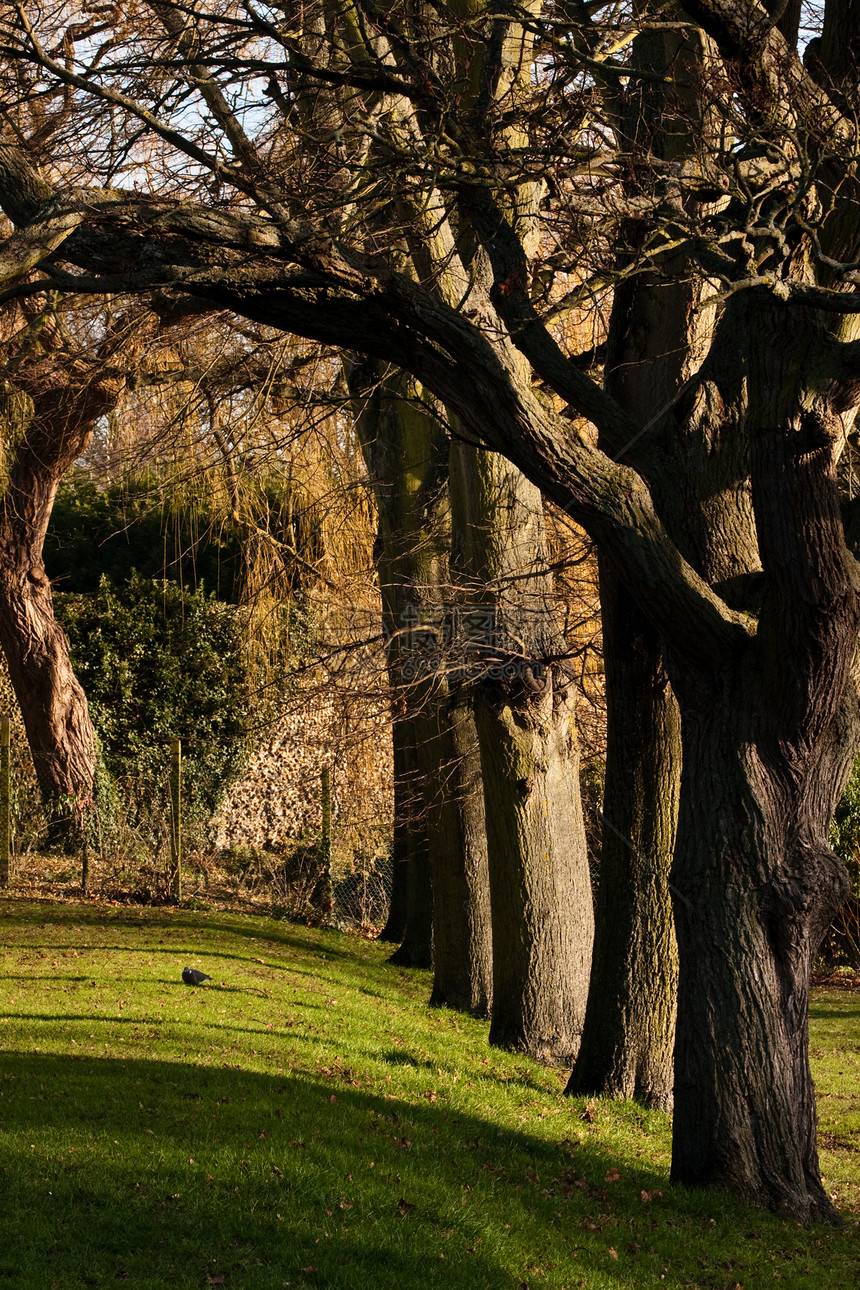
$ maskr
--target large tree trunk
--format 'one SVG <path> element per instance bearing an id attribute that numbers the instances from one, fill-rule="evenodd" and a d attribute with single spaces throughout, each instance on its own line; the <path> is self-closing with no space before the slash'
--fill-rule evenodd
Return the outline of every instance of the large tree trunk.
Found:
<path id="1" fill-rule="evenodd" d="M 567 681 L 556 690 L 551 670 L 541 690 L 535 693 L 518 679 L 496 684 L 483 682 L 477 711 L 488 831 L 494 962 L 491 1044 L 524 1052 L 544 1060 L 570 1061 L 578 1049 L 584 1016 L 593 932 L 593 909 L 579 790 L 577 745 Z"/>
<path id="2" fill-rule="evenodd" d="M 414 837 L 414 844 L 406 873 L 406 910 L 405 929 L 402 942 L 390 957 L 390 961 L 398 966 L 427 969 L 432 968 L 434 959 L 434 902 L 431 866 L 427 833 L 423 830 Z"/>
<path id="3" fill-rule="evenodd" d="M 404 717 L 395 712 L 392 729 L 393 757 L 393 788 L 392 891 L 387 920 L 378 938 L 383 942 L 400 945 L 406 935 L 407 917 L 407 867 L 410 861 L 410 807 L 407 771 L 412 741 L 411 729 Z"/>
<path id="4" fill-rule="evenodd" d="M 784 757 L 761 741 L 762 687 L 769 683 L 751 662 L 700 688 L 699 703 L 684 706 L 684 779 L 673 882 L 678 892 L 675 908 L 680 957 L 672 1179 L 687 1185 L 722 1185 L 754 1201 L 804 1220 L 833 1217 L 833 1207 L 821 1184 L 817 1157 L 815 1097 L 808 1061 L 808 1004 L 811 969 L 821 937 L 849 890 L 844 868 L 828 850 L 827 835 L 835 788 L 848 774 L 857 731 L 820 749 L 820 763 L 800 778 L 787 774 Z"/>
<path id="5" fill-rule="evenodd" d="M 607 750 L 606 785 L 594 952 L 582 1043 L 566 1092 L 638 1099 L 648 1106 L 671 1107 L 677 978 L 677 952 L 667 877 L 674 847 L 681 765 L 680 718 L 664 667 L 662 644 L 606 558 L 599 561 L 607 704 Z"/>
<path id="6" fill-rule="evenodd" d="M 493 1000 L 490 1042 L 547 1059 L 569 1060 L 578 1048 L 584 1013 L 593 934 L 593 908 L 580 797 L 572 683 L 564 667 L 564 646 L 555 617 L 550 574 L 546 567 L 541 496 L 522 474 L 499 456 L 459 443 L 452 446 L 452 500 L 455 564 L 467 597 L 459 646 L 474 685 L 488 839 L 493 938 Z"/>
<path id="7" fill-rule="evenodd" d="M 855 670 L 860 572 L 844 543 L 834 465 L 842 435 L 839 400 L 805 366 L 805 357 L 822 349 L 821 328 L 813 319 L 752 294 L 728 310 L 713 350 L 718 360 L 723 340 L 744 356 L 743 374 L 726 381 L 719 360 L 702 370 L 724 415 L 729 437 L 736 393 L 742 391 L 745 427 L 750 440 L 752 493 L 765 591 L 754 642 L 713 670 L 673 651 L 669 668 L 682 711 L 684 768 L 673 880 L 680 958 L 672 1177 L 689 1185 L 718 1184 L 805 1221 L 835 1215 L 820 1180 L 816 1144 L 816 1111 L 808 1060 L 807 1010 L 812 963 L 825 930 L 848 892 L 847 873 L 828 845 L 829 822 L 852 766 L 860 732 Z"/>
<path id="8" fill-rule="evenodd" d="M 104 379 L 95 362 L 81 362 L 61 350 L 49 316 L 32 325 L 38 344 L 17 366 L 15 386 L 6 384 L 2 412 L 10 443 L 15 446 L 0 510 L 0 637 L 16 698 L 19 703 L 43 801 L 49 818 L 51 840 L 72 845 L 79 843 L 85 814 L 91 804 L 96 766 L 95 740 L 85 695 L 72 669 L 67 639 L 55 619 L 50 586 L 42 560 L 43 545 L 59 481 L 88 443 L 96 419 L 116 402 L 121 385 Z"/>
<path id="9" fill-rule="evenodd" d="M 0 641 L 6 657 L 12 685 L 20 707 L 42 797 L 55 838 L 71 829 L 92 795 L 95 770 L 95 744 L 86 698 L 72 668 L 66 636 L 55 620 L 50 586 L 42 561 L 42 536 L 52 506 L 58 480 L 35 479 L 32 474 L 24 481 L 9 484 L 0 516 Z"/>
<path id="10" fill-rule="evenodd" d="M 668 879 L 673 855 L 682 763 L 680 718 L 666 673 L 664 643 L 606 553 L 600 559 L 608 728 L 602 857 L 594 959 L 583 1043 L 567 1091 L 639 1098 L 649 1105 L 671 1106 L 677 975 L 677 952 Z M 661 432 L 625 446 L 603 440 L 601 446 L 638 466 L 649 478 L 662 520 L 688 558 L 711 583 L 732 583 L 758 566 L 751 504 L 743 481 L 749 460 L 736 452 L 738 421 L 714 443 L 707 414 L 680 426 L 670 418 Z M 607 392 L 629 413 L 658 419 L 694 372 L 714 322 L 711 314 L 698 308 L 703 289 L 686 256 L 666 259 L 659 273 L 641 273 L 619 283 L 614 292 L 605 366 Z M 660 31 L 636 38 L 631 65 L 645 74 L 624 99 L 622 126 L 636 153 L 678 164 L 696 156 L 709 125 L 698 90 L 705 58 L 702 37 L 689 31 Z M 640 253 L 641 227 L 630 225 L 619 265 L 628 271 Z M 638 193 L 635 169 L 628 182 L 632 194 Z"/>
<path id="11" fill-rule="evenodd" d="M 488 849 L 481 761 L 470 691 L 450 688 L 445 680 L 446 697 L 436 705 L 436 750 L 434 764 L 438 779 L 427 776 L 428 822 L 436 853 L 459 857 L 459 863 L 437 864 L 433 867 L 435 944 L 434 984 L 430 1002 L 488 1017 L 493 989 L 490 890 L 488 866 Z"/>
<path id="12" fill-rule="evenodd" d="M 450 691 L 446 672 L 444 641 L 450 539 L 447 445 L 444 422 L 414 380 L 367 363 L 353 365 L 349 376 L 356 407 L 356 423 L 375 491 L 380 521 L 376 554 L 386 627 L 388 667 L 396 719 L 407 726 L 412 746 L 404 752 L 404 781 L 397 802 L 409 812 L 406 821 L 395 821 L 412 856 L 408 866 L 405 940 L 392 961 L 434 968 L 432 1002 L 486 1014 L 491 990 L 491 955 L 486 844 L 480 776 L 470 707 Z"/>

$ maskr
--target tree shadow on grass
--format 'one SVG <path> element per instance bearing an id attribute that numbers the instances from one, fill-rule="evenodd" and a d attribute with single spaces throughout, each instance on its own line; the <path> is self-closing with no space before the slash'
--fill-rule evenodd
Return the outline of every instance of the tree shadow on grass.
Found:
<path id="1" fill-rule="evenodd" d="M 167 907 L 108 908 L 81 903 L 33 902 L 29 897 L 23 900 L 5 895 L 2 901 L 5 920 L 39 928 L 51 926 L 109 931 L 126 926 L 172 933 L 183 931 L 194 937 L 205 936 L 209 930 L 207 914 Z M 265 943 L 293 949 L 306 959 L 355 960 L 354 942 L 332 929 L 300 927 L 265 916 L 234 915 L 219 912 L 212 931 L 218 935 L 227 934 L 260 945 Z M 166 945 L 163 953 L 179 953 L 180 946 Z M 136 947 L 116 945 L 112 948 L 134 952 Z M 55 948 L 82 948 L 79 943 Z M 309 947 L 308 936 L 318 941 Z"/>
<path id="2" fill-rule="evenodd" d="M 585 1144 L 504 1127 L 404 1089 L 393 1095 L 384 1079 L 357 1085 L 343 1068 L 320 1075 L 265 1073 L 160 1060 L 61 1056 L 31 1052 L 0 1055 L 0 1283 L 24 1290 L 129 1284 L 143 1289 L 223 1284 L 244 1290 L 323 1285 L 335 1290 L 423 1290 L 432 1285 L 459 1290 L 642 1286 L 720 1288 L 749 1278 L 750 1249 L 766 1227 L 779 1243 L 785 1229 L 724 1197 L 668 1189 L 666 1175 L 646 1162 L 632 1167 L 592 1139 L 574 1112 L 555 1123 Z M 100 913 L 40 907 L 14 919 L 21 926 L 96 926 L 112 940 L 112 922 Z M 317 953 L 298 933 L 269 937 L 269 923 L 240 933 L 292 964 L 292 949 L 304 972 Z M 843 1237 L 828 1233 L 826 1250 L 803 1249 L 813 1279 L 787 1282 L 795 1287 L 834 1284 L 828 1262 Z M 337 957 L 350 967 L 350 989 L 374 981 L 384 969 L 346 940 Z M 233 920 L 199 928 L 198 942 L 239 934 Z M 176 924 L 176 915 L 149 910 L 144 921 L 155 935 Z M 288 1062 L 287 1037 L 270 1034 L 278 1066 Z M 86 1017 L 89 1024 L 147 1024 L 146 1018 Z M 71 1021 L 71 1017 L 33 1016 L 34 1024 Z M 495 1080 L 493 1053 L 481 1080 Z M 507 1058 L 498 1081 L 513 1081 Z M 157 952 L 179 954 L 179 939 Z M 512 1082 L 529 1086 L 527 1069 Z"/>
<path id="3" fill-rule="evenodd" d="M 623 1163 L 593 1142 L 554 1141 L 505 1128 L 448 1106 L 367 1091 L 348 1082 L 349 1071 L 333 1072 L 331 1080 L 166 1062 L 8 1052 L 0 1056 L 0 1184 L 5 1201 L 0 1218 L 0 1283 L 24 1290 L 129 1284 L 143 1289 L 221 1284 L 243 1290 L 292 1286 L 384 1290 L 512 1290 L 524 1287 L 724 1286 L 725 1269 L 744 1257 L 751 1212 L 723 1197 L 668 1189 L 664 1172 Z M 717 1214 L 722 1257 L 707 1276 L 696 1243 Z M 676 1255 L 666 1276 L 666 1228 Z"/>
<path id="4" fill-rule="evenodd" d="M 860 1017 L 860 1008 L 850 1008 L 840 1007 L 837 1013 L 831 1008 L 817 1007 L 813 1004 L 809 1009 L 809 1019 L 816 1020 L 824 1022 L 839 1023 L 846 1019 Z"/>
<path id="5" fill-rule="evenodd" d="M 547 1267 L 541 1285 L 567 1284 L 560 1267 L 603 1267 L 614 1284 L 625 1284 L 607 1251 L 613 1240 L 600 1231 L 612 1202 L 600 1181 L 611 1161 L 591 1151 L 574 1151 L 519 1133 L 498 1138 L 495 1126 L 472 1116 L 312 1080 L 166 1062 L 8 1053 L 0 1056 L 0 1107 L 4 1136 L 0 1167 L 6 1202 L 0 1221 L 0 1284 L 28 1287 L 111 1285 L 122 1279 L 136 1286 L 198 1286 L 219 1275 L 247 1290 L 294 1285 L 408 1290 L 412 1286 L 519 1288 L 526 1274 L 520 1252 L 524 1232 L 534 1232 L 532 1267 Z M 661 1179 L 646 1167 L 630 1186 L 656 1186 Z M 588 1233 L 577 1226 L 584 1218 L 596 1226 Z"/>

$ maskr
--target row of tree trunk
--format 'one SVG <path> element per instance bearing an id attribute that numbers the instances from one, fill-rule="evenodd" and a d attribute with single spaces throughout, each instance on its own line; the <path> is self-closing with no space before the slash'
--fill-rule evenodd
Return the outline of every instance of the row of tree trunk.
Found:
<path id="1" fill-rule="evenodd" d="M 410 379 L 357 359 L 348 373 L 359 434 L 376 497 L 379 520 L 376 560 L 383 600 L 394 726 L 395 770 L 395 881 L 391 912 L 381 938 L 398 943 L 395 962 L 434 969 L 432 1002 L 491 1017 L 490 1043 L 565 1064 L 579 1056 L 569 1090 L 638 1097 L 652 1106 L 670 1105 L 677 963 L 667 879 L 677 813 L 678 719 L 658 645 L 607 569 L 601 572 L 602 594 L 613 605 L 603 627 L 609 645 L 610 731 L 609 787 L 627 785 L 605 839 L 596 951 L 593 960 L 594 909 L 581 804 L 574 692 L 547 559 L 542 496 L 510 462 L 452 436 L 446 414 Z M 642 747 L 628 737 L 631 729 L 642 732 Z"/>
<path id="2" fill-rule="evenodd" d="M 450 436 L 448 418 L 413 379 L 357 359 L 347 372 L 358 432 L 374 487 L 379 517 L 377 556 L 394 716 L 396 889 L 386 937 L 399 940 L 398 962 L 434 968 L 433 1002 L 492 1017 L 490 1042 L 549 1060 L 570 1062 L 580 1048 L 595 922 L 580 797 L 573 685 L 558 624 L 540 492 L 503 458 Z M 0 636 L 34 756 L 44 801 L 54 822 L 54 840 L 74 841 L 94 790 L 95 741 L 86 703 L 55 616 L 41 552 L 59 481 L 87 446 L 97 420 L 116 404 L 122 383 L 68 351 L 50 321 L 40 318 L 22 328 L 33 350 L 4 391 L 5 440 L 14 445 L 0 517 Z"/>
<path id="3" fill-rule="evenodd" d="M 830 1213 L 817 1173 L 814 1103 L 805 1042 L 809 962 L 845 887 L 842 877 L 818 843 L 835 802 L 832 790 L 815 793 L 815 820 L 800 813 L 778 762 L 786 755 L 776 728 L 761 735 L 762 761 L 740 765 L 733 750 L 745 744 L 745 723 L 771 710 L 755 659 L 737 659 L 714 679 L 669 656 L 608 556 L 600 559 L 609 715 L 605 830 L 596 937 L 580 797 L 573 694 L 547 560 L 541 494 L 509 461 L 467 441 L 450 415 L 412 378 L 370 360 L 351 359 L 347 374 L 360 436 L 380 517 L 377 553 L 395 723 L 396 891 L 386 937 L 400 941 L 399 962 L 434 967 L 433 1002 L 491 1017 L 490 1042 L 550 1061 L 574 1063 L 568 1091 L 630 1096 L 697 1115 L 703 1086 L 714 1089 L 704 1134 L 675 1152 L 678 1179 L 722 1182 L 795 1213 Z M 3 410 L 10 449 L 0 528 L 0 633 L 47 803 L 61 820 L 78 822 L 94 787 L 94 742 L 86 705 L 53 614 L 41 548 L 59 478 L 85 448 L 94 424 L 119 397 L 115 379 L 71 361 L 42 320 L 32 361 L 6 389 Z M 676 446 L 671 478 L 699 479 L 686 463 L 707 433 L 708 397 L 719 397 L 724 433 L 694 504 L 711 516 L 699 533 L 684 526 L 685 491 L 652 484 L 675 540 L 717 584 L 755 579 L 759 557 L 748 490 L 737 490 L 731 413 L 738 377 L 731 356 L 741 329 L 755 360 L 754 337 L 774 323 L 740 302 L 712 345 L 700 420 Z M 683 377 L 640 350 L 625 315 L 650 311 L 649 295 L 667 289 L 644 278 L 616 290 L 606 378 L 618 404 L 633 406 L 662 379 L 671 391 Z M 813 878 L 787 867 L 777 878 L 761 869 L 761 910 L 736 882 L 732 856 L 756 857 L 779 830 L 788 832 L 782 850 L 819 863 Z M 853 744 L 839 733 L 857 719 L 851 690 L 843 719 L 815 752 L 814 775 L 844 783 Z M 740 932 L 755 941 L 755 961 L 768 967 L 773 1016 L 762 1010 L 759 984 L 742 980 L 728 950 Z M 672 320 L 686 328 L 690 302 L 662 300 L 660 354 L 673 354 Z M 737 1119 L 740 1093 L 753 1105 L 779 1101 L 782 1115 Z M 783 908 L 800 904 L 812 912 L 778 935 L 768 933 Z M 784 1054 L 769 1041 L 773 1019 L 787 1014 L 791 1022 Z M 706 994 L 722 1000 L 725 1015 L 701 1015 L 693 1005 Z M 683 1028 L 672 1059 L 678 957 Z M 682 742 L 686 782 L 708 786 L 678 803 Z M 719 885 L 701 857 L 725 854 L 726 868 Z M 800 325 L 785 341 L 801 353 L 810 341 Z M 722 1173 L 715 1176 L 713 1143 L 726 1142 Z M 668 867 L 675 856 L 671 878 L 680 951 L 675 948 Z M 749 1035 L 759 1026 L 757 1052 L 774 1060 L 752 1061 Z M 804 695 L 786 692 L 783 722 Z M 670 679 L 688 714 L 682 729 Z M 759 506 L 783 484 L 778 474 Z"/>

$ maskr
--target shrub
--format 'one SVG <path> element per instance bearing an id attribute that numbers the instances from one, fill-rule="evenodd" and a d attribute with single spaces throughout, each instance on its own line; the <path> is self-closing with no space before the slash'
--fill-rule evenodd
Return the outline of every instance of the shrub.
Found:
<path id="1" fill-rule="evenodd" d="M 855 897 L 860 897 L 860 757 L 854 764 L 851 776 L 838 805 L 831 825 L 830 836 L 831 845 L 836 853 L 842 858 L 848 867 L 851 878 L 852 892 Z"/>
<path id="2" fill-rule="evenodd" d="M 149 579 L 170 579 L 185 587 L 209 586 L 224 600 L 236 602 L 243 573 L 242 544 L 235 524 L 204 514 L 172 513 L 155 478 L 146 477 L 102 488 L 83 474 L 73 473 L 60 485 L 44 546 L 44 563 L 53 582 L 64 592 L 94 594 L 105 575 L 114 587 L 122 586 L 135 571 Z"/>
<path id="3" fill-rule="evenodd" d="M 141 824 L 154 800 L 161 815 L 167 811 L 167 779 L 171 738 L 183 740 L 184 815 L 189 842 L 198 835 L 247 757 L 252 711 L 244 649 L 242 612 L 198 591 L 186 592 L 172 582 L 147 580 L 136 573 L 121 587 L 114 587 L 103 575 L 96 595 L 56 595 L 56 614 L 68 635 L 74 667 L 86 692 L 108 772 L 128 798 L 135 824 Z"/>

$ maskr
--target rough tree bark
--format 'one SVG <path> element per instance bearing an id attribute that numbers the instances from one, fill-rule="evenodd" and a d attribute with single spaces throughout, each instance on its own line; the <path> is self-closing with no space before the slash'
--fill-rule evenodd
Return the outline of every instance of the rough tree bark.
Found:
<path id="1" fill-rule="evenodd" d="M 755 644 L 709 669 L 674 658 L 669 667 L 683 713 L 683 783 L 673 880 L 681 965 L 675 1087 L 676 1117 L 672 1178 L 691 1184 L 716 1183 L 801 1217 L 831 1217 L 834 1209 L 819 1180 L 814 1095 L 808 1060 L 807 1008 L 812 964 L 822 935 L 848 892 L 847 875 L 827 844 L 830 819 L 851 768 L 860 730 L 854 663 L 858 627 L 860 572 L 844 543 L 835 475 L 842 395 L 826 389 L 808 357 L 827 348 L 824 334 L 811 315 L 751 295 L 727 310 L 721 327 L 745 372 L 745 422 L 751 445 L 752 497 L 766 585 Z M 730 406 L 731 390 L 716 383 L 722 408 Z"/>
<path id="2" fill-rule="evenodd" d="M 414 866 L 427 863 L 423 824 L 423 810 L 418 809 L 416 800 L 415 737 L 411 724 L 405 715 L 394 713 L 392 727 L 393 757 L 393 788 L 392 891 L 388 917 L 378 939 L 399 946 L 407 945 L 402 956 L 408 966 L 412 951 L 407 939 L 408 935 L 410 898 L 414 909 L 412 922 L 418 944 L 426 940 L 429 947 L 426 953 L 422 950 L 418 957 L 426 958 L 425 967 L 432 963 L 432 904 L 428 900 L 426 910 L 414 890 L 409 894 L 417 878 Z M 422 934 L 419 929 L 423 923 L 429 923 L 429 930 Z"/>
<path id="3" fill-rule="evenodd" d="M 75 811 L 92 793 L 95 768 L 95 744 L 85 696 L 72 668 L 66 637 L 54 618 L 51 590 L 42 559 L 42 547 L 58 484 L 66 467 L 52 458 L 56 435 L 38 433 L 31 420 L 18 447 L 0 507 L 0 639 L 7 661 L 12 685 L 21 710 L 44 805 L 62 833 L 61 822 L 73 820 Z M 79 451 L 84 447 L 89 432 L 78 437 Z"/>
<path id="4" fill-rule="evenodd" d="M 600 559 L 600 590 L 607 704 L 607 755 L 600 870 L 594 951 L 582 1043 L 565 1092 L 637 1099 L 652 1107 L 671 1107 L 677 980 L 677 952 L 668 879 L 674 846 L 681 769 L 680 720 L 664 664 L 662 643 L 607 558 Z"/>
<path id="5" fill-rule="evenodd" d="M 671 1107 L 677 979 L 677 952 L 668 879 L 674 849 L 681 770 L 681 722 L 666 672 L 663 643 L 606 552 L 600 558 L 600 594 L 607 705 L 607 750 L 600 877 L 594 954 L 583 1042 L 566 1092 L 637 1098 L 650 1106 Z M 614 292 L 605 356 L 605 389 L 632 416 L 644 408 L 651 416 L 670 403 L 692 372 L 704 322 L 695 310 L 701 291 L 686 257 L 679 256 L 655 274 L 642 273 L 619 283 Z M 633 77 L 620 102 L 618 130 L 633 155 L 656 156 L 671 164 L 696 153 L 704 125 L 690 95 L 702 73 L 700 41 L 690 33 L 663 31 L 636 37 L 630 67 L 644 75 L 640 82 Z M 618 265 L 622 277 L 642 253 L 637 226 L 628 227 Z M 677 467 L 678 449 L 673 438 L 660 448 Z M 642 191 L 633 167 L 627 183 L 631 196 Z M 636 443 L 623 454 L 629 462 L 641 465 Z M 647 461 L 655 474 L 653 448 Z M 602 443 L 609 453 L 618 445 Z"/>
<path id="6" fill-rule="evenodd" d="M 504 459 L 460 442 L 452 445 L 452 504 L 456 568 L 466 592 L 461 647 L 474 690 L 487 826 L 493 942 L 493 1001 L 490 1043 L 546 1059 L 569 1060 L 578 1048 L 584 1012 L 593 935 L 593 908 L 580 795 L 572 681 L 564 666 L 565 647 L 555 617 L 551 575 L 546 567 L 541 493 Z"/>
<path id="7" fill-rule="evenodd" d="M 54 617 L 51 589 L 42 559 L 43 545 L 58 485 L 67 470 L 86 448 L 97 419 L 114 406 L 122 385 L 95 358 L 84 358 L 65 352 L 49 310 L 44 313 L 13 344 L 12 378 L 5 382 L 2 413 L 7 447 L 8 474 L 0 505 L 0 637 L 16 698 L 19 703 L 53 840 L 72 845 L 79 839 L 82 815 L 92 795 L 96 765 L 95 739 L 86 699 L 72 667 L 67 639 Z"/>
<path id="8" fill-rule="evenodd" d="M 402 776 L 396 787 L 395 809 L 407 812 L 394 823 L 409 859 L 405 936 L 392 961 L 435 968 L 431 1002 L 481 1014 L 488 1012 L 491 987 L 491 958 L 486 841 L 481 780 L 470 704 L 449 690 L 444 643 L 450 538 L 448 491 L 448 448 L 444 422 L 415 381 L 376 365 L 356 362 L 349 372 L 358 431 L 374 488 L 380 524 L 376 555 L 386 626 L 388 663 L 398 743 L 402 745 Z"/>
<path id="9" fill-rule="evenodd" d="M 416 623 L 429 596 L 432 605 L 437 593 L 439 561 L 444 558 L 445 536 L 440 530 L 439 504 L 444 508 L 444 467 L 420 417 L 405 425 L 401 420 L 400 396 L 408 400 L 410 382 L 394 375 L 386 382 L 384 368 L 358 360 L 346 366 L 357 432 L 373 486 L 379 524 L 374 553 L 382 601 L 387 664 L 395 729 L 395 815 L 396 863 L 406 865 L 404 926 L 399 946 L 391 960 L 402 966 L 431 968 L 433 963 L 433 903 L 428 822 L 424 803 L 422 758 L 426 758 L 426 715 L 421 709 L 424 686 L 412 676 L 406 622 Z M 407 429 L 412 438 L 400 438 Z"/>
<path id="10" fill-rule="evenodd" d="M 438 691 L 431 747 L 436 754 L 425 778 L 425 794 L 433 857 L 435 952 L 432 1004 L 453 1007 L 480 1017 L 489 1015 L 493 994 L 493 952 L 487 834 L 481 761 L 479 755 L 472 697 L 469 693 L 452 692 L 447 676 L 437 678 Z"/>
<path id="11" fill-rule="evenodd" d="M 378 939 L 383 942 L 399 946 L 405 938 L 407 922 L 408 867 L 410 861 L 411 832 L 410 827 L 410 806 L 407 793 L 408 777 L 408 759 L 413 740 L 404 719 L 396 720 L 396 713 L 392 725 L 393 763 L 393 792 L 392 889 L 387 919 Z"/>

